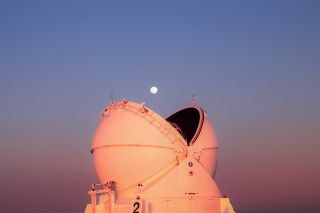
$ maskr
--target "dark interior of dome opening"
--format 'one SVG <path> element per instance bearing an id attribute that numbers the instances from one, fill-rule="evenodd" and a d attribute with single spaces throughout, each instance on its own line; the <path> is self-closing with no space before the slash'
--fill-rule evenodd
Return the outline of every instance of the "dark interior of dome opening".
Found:
<path id="1" fill-rule="evenodd" d="M 181 110 L 170 116 L 166 119 L 185 139 L 189 145 L 196 133 L 200 122 L 200 115 L 199 111 L 195 108 L 187 108 L 182 110 Z"/>

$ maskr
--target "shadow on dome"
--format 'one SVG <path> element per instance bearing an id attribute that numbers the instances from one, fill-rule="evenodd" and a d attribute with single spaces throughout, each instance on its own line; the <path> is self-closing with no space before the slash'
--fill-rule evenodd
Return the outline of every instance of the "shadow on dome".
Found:
<path id="1" fill-rule="evenodd" d="M 188 145 L 189 146 L 193 144 L 197 138 L 201 130 L 203 119 L 203 113 L 202 109 L 198 109 L 195 107 L 190 107 L 183 109 L 171 115 L 166 119 L 182 136 L 186 141 Z"/>

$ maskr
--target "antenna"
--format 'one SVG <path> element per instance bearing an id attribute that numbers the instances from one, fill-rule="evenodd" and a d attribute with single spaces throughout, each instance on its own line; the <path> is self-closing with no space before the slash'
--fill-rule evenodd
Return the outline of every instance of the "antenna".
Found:
<path id="1" fill-rule="evenodd" d="M 196 95 L 192 95 L 191 97 L 192 103 L 193 106 L 197 105 L 196 100 L 197 100 L 197 96 Z"/>
<path id="2" fill-rule="evenodd" d="M 114 103 L 115 95 L 112 91 L 110 94 L 109 92 L 109 104 L 113 104 Z"/>

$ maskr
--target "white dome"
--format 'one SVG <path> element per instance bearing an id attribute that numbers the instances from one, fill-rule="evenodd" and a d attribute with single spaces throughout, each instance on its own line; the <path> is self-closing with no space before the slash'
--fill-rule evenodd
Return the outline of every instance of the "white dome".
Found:
<path id="1" fill-rule="evenodd" d="M 117 103 L 113 103 L 108 106 L 102 114 L 100 122 L 93 140 L 92 150 L 96 172 L 101 183 L 105 183 L 111 181 L 116 181 L 117 186 L 117 190 L 121 191 L 129 189 L 147 180 L 151 180 L 154 175 L 176 162 L 191 156 L 202 165 L 202 166 L 213 178 L 216 167 L 216 155 L 217 141 L 212 127 L 202 109 L 197 106 L 191 106 L 180 110 L 165 119 L 143 105 L 134 102 L 124 101 Z"/>
<path id="2" fill-rule="evenodd" d="M 176 155 L 183 156 L 187 156 L 187 150 L 184 139 L 170 124 L 153 111 L 140 104 L 126 101 L 122 101 L 108 106 L 104 112 L 94 137 L 92 149 L 96 171 L 99 179 L 101 183 L 105 183 L 109 181 L 116 181 L 118 190 L 122 190 L 137 184 L 141 181 L 156 173 L 165 166 L 176 160 Z"/>

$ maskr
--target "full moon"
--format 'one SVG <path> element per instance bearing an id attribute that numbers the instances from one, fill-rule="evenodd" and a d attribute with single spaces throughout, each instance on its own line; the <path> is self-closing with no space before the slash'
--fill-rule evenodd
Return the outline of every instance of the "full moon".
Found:
<path id="1" fill-rule="evenodd" d="M 158 88 L 154 86 L 153 85 L 150 89 L 150 91 L 152 94 L 156 94 L 158 92 Z"/>

